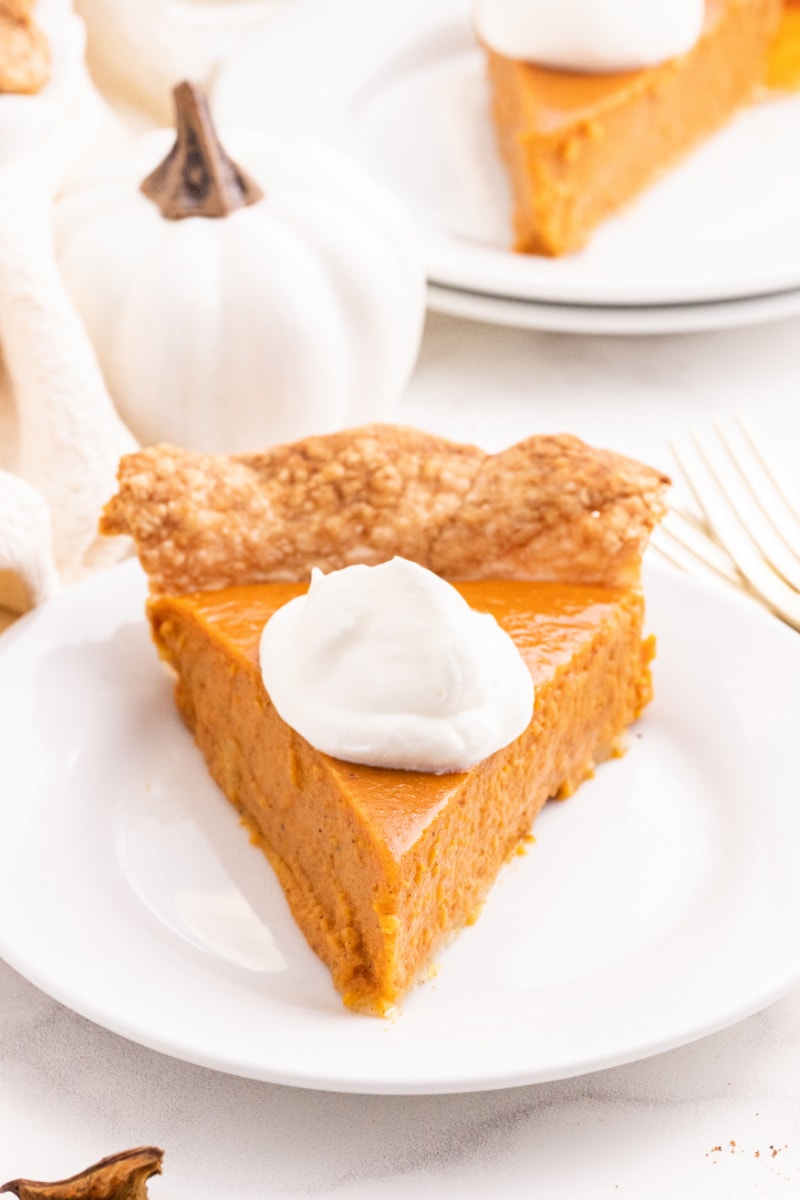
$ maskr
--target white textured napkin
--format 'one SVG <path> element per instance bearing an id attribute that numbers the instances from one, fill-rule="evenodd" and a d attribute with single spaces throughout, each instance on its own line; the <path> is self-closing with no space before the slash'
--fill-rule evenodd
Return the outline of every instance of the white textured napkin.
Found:
<path id="1" fill-rule="evenodd" d="M 116 134 L 116 124 L 91 84 L 81 61 L 74 84 L 62 99 L 54 120 L 31 149 L 0 156 L 0 606 L 21 612 L 53 596 L 61 586 L 125 554 L 127 547 L 97 538 L 97 522 L 102 505 L 114 491 L 117 459 L 136 444 L 116 414 L 87 335 L 62 283 L 52 250 L 52 198 L 64 173 L 96 143 Z"/>

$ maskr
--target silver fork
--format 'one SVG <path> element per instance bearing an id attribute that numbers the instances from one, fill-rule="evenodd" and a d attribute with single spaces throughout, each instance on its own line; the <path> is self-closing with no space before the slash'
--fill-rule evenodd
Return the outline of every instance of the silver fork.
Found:
<path id="1" fill-rule="evenodd" d="M 695 433 L 688 442 L 671 441 L 671 450 L 697 504 L 697 511 L 675 503 L 652 538 L 652 546 L 665 558 L 693 574 L 709 574 L 753 596 L 795 629 L 800 630 L 800 499 L 792 483 L 784 477 L 743 416 L 738 416 L 735 425 L 716 424 L 716 439 Z"/>

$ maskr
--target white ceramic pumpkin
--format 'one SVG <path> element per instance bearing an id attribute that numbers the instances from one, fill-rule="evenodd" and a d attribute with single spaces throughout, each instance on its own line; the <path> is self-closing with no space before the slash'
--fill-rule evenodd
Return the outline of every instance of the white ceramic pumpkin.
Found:
<path id="1" fill-rule="evenodd" d="M 263 197 L 223 216 L 168 219 L 139 186 L 176 138 L 171 131 L 159 131 L 136 140 L 125 151 L 82 170 L 56 205 L 56 249 L 63 277 L 95 347 L 110 392 L 124 420 L 142 442 L 168 441 L 206 451 L 238 452 L 366 421 L 386 419 L 406 384 L 418 354 L 425 306 L 425 278 L 416 232 L 402 208 L 348 159 L 325 148 L 278 144 L 259 135 L 225 135 L 232 157 L 263 189 Z M 189 184 L 197 162 L 189 158 Z"/>

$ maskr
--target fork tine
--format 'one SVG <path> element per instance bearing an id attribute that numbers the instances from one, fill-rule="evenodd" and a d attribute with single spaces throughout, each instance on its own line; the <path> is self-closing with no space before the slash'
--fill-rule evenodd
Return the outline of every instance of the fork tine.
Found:
<path id="1" fill-rule="evenodd" d="M 737 413 L 737 422 L 753 453 L 757 457 L 776 490 L 794 523 L 794 533 L 800 532 L 800 497 L 795 487 L 790 484 L 776 465 L 773 458 L 756 434 L 743 414 Z"/>
<path id="2" fill-rule="evenodd" d="M 740 589 L 748 585 L 727 553 L 710 536 L 694 517 L 678 508 L 671 508 L 651 537 L 660 553 L 688 571 L 696 570 L 698 562 L 710 574 L 722 579 Z"/>
<path id="3" fill-rule="evenodd" d="M 746 441 L 742 446 L 724 425 L 717 423 L 717 431 L 742 480 L 756 502 L 768 525 L 762 525 L 762 533 L 758 533 L 758 522 L 750 521 L 746 506 L 733 505 L 739 516 L 761 548 L 762 552 L 792 586 L 800 592 L 800 519 L 797 515 L 792 490 L 764 449 L 757 441 L 746 421 L 740 415 L 739 424 Z"/>
<path id="4" fill-rule="evenodd" d="M 762 472 L 756 476 L 752 460 L 748 461 L 734 441 L 730 433 L 717 426 L 722 443 L 736 469 L 736 475 L 732 474 L 709 449 L 708 444 L 694 437 L 706 462 L 728 504 L 764 559 L 772 566 L 795 591 L 800 591 L 800 540 L 796 550 L 775 527 L 772 514 L 778 507 L 778 495 L 769 478 Z M 757 503 L 747 500 L 748 495 Z M 746 485 L 747 491 L 742 488 L 742 482 Z"/>
<path id="5" fill-rule="evenodd" d="M 742 595 L 749 595 L 762 604 L 760 597 L 755 596 L 747 582 L 732 569 L 732 575 L 720 573 L 701 556 L 694 553 L 682 542 L 665 531 L 662 524 L 650 534 L 648 554 L 653 552 L 663 560 L 693 576 L 706 578 L 730 588 Z"/>
<path id="6" fill-rule="evenodd" d="M 695 530 L 709 541 L 713 541 L 713 532 L 709 528 L 704 517 L 696 513 L 688 507 L 680 503 L 673 500 L 670 505 L 670 514 L 676 514 L 680 522 L 688 524 Z"/>
<path id="7" fill-rule="evenodd" d="M 800 630 L 800 596 L 779 577 L 768 564 L 760 549 L 761 531 L 753 532 L 753 522 L 746 526 L 740 515 L 741 505 L 730 499 L 736 492 L 736 485 L 731 483 L 731 474 L 699 435 L 694 435 L 695 461 L 691 463 L 689 453 L 677 443 L 671 443 L 672 450 L 682 472 L 717 539 L 754 590 L 788 623 Z"/>

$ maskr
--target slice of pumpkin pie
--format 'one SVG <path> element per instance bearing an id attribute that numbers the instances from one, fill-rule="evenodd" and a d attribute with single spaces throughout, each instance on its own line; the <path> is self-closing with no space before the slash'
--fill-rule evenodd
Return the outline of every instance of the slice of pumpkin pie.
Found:
<path id="1" fill-rule="evenodd" d="M 514 247 L 517 251 L 550 256 L 564 255 L 582 248 L 596 229 L 731 119 L 764 81 L 770 49 L 782 12 L 782 0 L 706 0 L 698 38 L 687 50 L 649 67 L 615 70 L 545 64 L 513 52 L 513 42 L 506 30 L 502 53 L 482 35 L 491 94 L 491 109 L 498 145 L 512 188 Z M 606 48 L 626 32 L 612 26 L 621 19 L 617 10 L 609 19 L 610 28 L 597 27 L 597 10 L 583 16 L 583 24 Z M 643 5 L 637 15 L 630 6 L 629 17 L 657 26 L 665 20 L 653 5 Z M 488 29 L 494 0 L 481 0 L 482 20 Z M 551 19 L 557 24 L 567 19 L 553 0 Z M 540 15 L 547 10 L 540 4 L 532 6 Z M 567 6 L 574 20 L 576 5 Z"/>
<path id="2" fill-rule="evenodd" d="M 651 698 L 652 637 L 644 637 L 640 566 L 647 536 L 663 512 L 667 478 L 655 470 L 567 436 L 533 437 L 495 456 L 400 426 L 370 426 L 253 454 L 219 458 L 159 445 L 121 460 L 118 492 L 104 509 L 102 532 L 131 535 L 151 585 L 148 614 L 159 655 L 175 670 L 177 704 L 214 777 L 269 858 L 303 934 L 328 967 L 347 1006 L 385 1015 L 426 972 L 443 944 L 476 916 L 502 865 L 514 853 L 548 798 L 568 796 L 605 759 L 621 753 L 625 732 Z M 495 741 L 485 741 L 492 723 L 504 726 Z"/>

